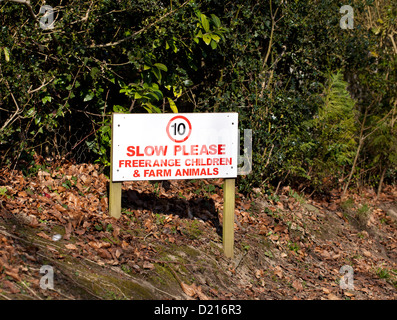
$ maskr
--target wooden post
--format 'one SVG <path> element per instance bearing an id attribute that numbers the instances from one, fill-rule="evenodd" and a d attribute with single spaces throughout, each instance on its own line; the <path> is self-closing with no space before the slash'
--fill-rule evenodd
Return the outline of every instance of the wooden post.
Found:
<path id="1" fill-rule="evenodd" d="M 109 213 L 111 217 L 115 217 L 117 220 L 121 215 L 121 210 L 122 188 L 122 182 L 113 182 L 112 172 L 113 158 L 113 126 L 114 122 L 113 115 L 112 116 L 112 120 L 111 143 L 111 151 L 110 149 L 111 155 L 110 153 L 111 159 L 110 171 L 109 194 Z"/>
<path id="2" fill-rule="evenodd" d="M 223 221 L 223 247 L 225 256 L 229 258 L 233 258 L 234 252 L 234 222 L 235 200 L 235 179 L 227 178 L 224 182 L 224 198 Z"/>

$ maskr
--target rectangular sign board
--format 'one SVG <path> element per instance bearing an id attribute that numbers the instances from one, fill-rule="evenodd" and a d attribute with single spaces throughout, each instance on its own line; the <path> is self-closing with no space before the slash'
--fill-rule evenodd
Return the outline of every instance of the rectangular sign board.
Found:
<path id="1" fill-rule="evenodd" d="M 238 113 L 189 113 L 167 114 L 124 114 L 114 113 L 113 117 L 112 130 L 112 181 L 162 180 L 185 179 L 231 178 L 237 178 L 238 144 Z"/>

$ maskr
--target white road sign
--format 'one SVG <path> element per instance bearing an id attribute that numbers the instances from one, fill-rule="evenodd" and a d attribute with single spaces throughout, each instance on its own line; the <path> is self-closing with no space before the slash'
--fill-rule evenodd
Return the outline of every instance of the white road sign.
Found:
<path id="1" fill-rule="evenodd" d="M 113 117 L 112 136 L 112 161 L 111 168 L 113 181 L 160 180 L 185 179 L 223 178 L 237 178 L 238 142 L 238 113 L 213 113 L 159 114 L 124 114 L 114 113 Z"/>

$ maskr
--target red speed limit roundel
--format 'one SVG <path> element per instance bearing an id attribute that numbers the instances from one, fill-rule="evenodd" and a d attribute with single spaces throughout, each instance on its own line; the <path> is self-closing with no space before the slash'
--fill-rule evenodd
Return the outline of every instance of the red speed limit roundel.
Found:
<path id="1" fill-rule="evenodd" d="M 173 141 L 177 143 L 180 143 L 186 141 L 189 137 L 191 133 L 192 129 L 191 123 L 190 122 L 185 116 L 180 115 L 173 117 L 168 123 L 166 129 L 168 137 Z"/>

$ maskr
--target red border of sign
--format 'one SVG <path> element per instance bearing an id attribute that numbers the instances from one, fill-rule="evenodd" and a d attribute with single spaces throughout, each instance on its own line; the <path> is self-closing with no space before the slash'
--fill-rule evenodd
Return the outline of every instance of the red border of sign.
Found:
<path id="1" fill-rule="evenodd" d="M 180 143 L 186 141 L 190 136 L 192 129 L 192 127 L 190 121 L 185 117 L 181 115 L 180 115 L 173 117 L 168 123 L 166 129 L 167 134 L 169 138 L 173 141 L 177 143 Z M 189 132 L 187 136 L 182 140 L 177 140 L 171 137 L 170 132 L 169 134 L 169 129 L 170 125 L 173 120 L 174 120 L 179 118 L 183 119 L 188 123 L 189 127 Z"/>

